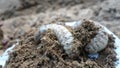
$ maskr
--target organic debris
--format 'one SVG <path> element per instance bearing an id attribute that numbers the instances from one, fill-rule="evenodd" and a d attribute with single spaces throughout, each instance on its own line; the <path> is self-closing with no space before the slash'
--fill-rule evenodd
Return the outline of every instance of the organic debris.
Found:
<path id="1" fill-rule="evenodd" d="M 113 36 L 109 35 L 108 34 L 109 40 L 109 42 L 107 46 L 104 50 L 100 52 L 100 54 L 99 58 L 93 61 L 88 58 L 88 54 L 85 50 L 84 48 L 90 41 L 96 35 L 97 31 L 100 27 L 94 25 L 93 22 L 87 21 L 83 23 L 82 26 L 75 30 L 71 30 L 74 35 L 74 36 L 81 45 L 80 50 L 80 54 L 79 54 L 72 58 L 68 56 L 65 52 L 65 51 L 61 45 L 61 44 L 58 40 L 54 33 L 50 30 L 49 30 L 45 33 L 44 33 L 40 39 L 40 43 L 38 44 L 36 44 L 34 39 L 35 31 L 31 30 L 23 36 L 25 37 L 21 37 L 21 41 L 20 44 L 15 47 L 14 52 L 10 54 L 10 57 L 7 63 L 6 68 L 57 68 L 55 67 L 62 68 L 77 68 L 75 67 L 84 68 L 115 68 L 115 64 L 114 63 L 116 60 L 116 54 L 114 50 L 114 40 Z"/>

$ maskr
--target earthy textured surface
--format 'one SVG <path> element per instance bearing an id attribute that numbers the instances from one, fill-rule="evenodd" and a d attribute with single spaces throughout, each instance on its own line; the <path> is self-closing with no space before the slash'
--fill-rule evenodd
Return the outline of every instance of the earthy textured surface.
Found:
<path id="1" fill-rule="evenodd" d="M 2 44 L 3 36 L 3 32 L 0 26 L 0 51 L 2 48 Z"/>
<path id="2" fill-rule="evenodd" d="M 87 57 L 88 53 L 84 50 L 84 48 L 96 34 L 96 33 L 99 28 L 100 27 L 96 27 L 92 22 L 87 21 L 83 23 L 82 26 L 77 29 L 72 31 L 74 34 L 76 41 L 74 42 L 79 42 L 80 45 L 79 46 L 80 54 L 76 55 L 73 57 L 69 57 L 65 52 L 63 48 L 57 39 L 55 35 L 52 31 L 48 30 L 43 36 L 44 37 L 40 38 L 39 44 L 36 44 L 34 38 L 34 37 L 36 30 L 35 31 L 33 30 L 28 31 L 24 36 L 21 36 L 21 41 L 19 45 L 17 45 L 14 52 L 10 54 L 10 58 L 8 62 L 7 63 L 6 68 L 12 68 L 10 67 L 17 68 L 34 68 L 32 67 L 39 68 L 44 68 L 48 67 L 53 68 L 59 67 L 58 68 L 64 67 L 65 68 L 67 67 L 68 68 L 78 67 L 83 68 L 115 68 L 114 60 L 115 62 L 116 60 L 116 53 L 114 51 L 114 38 L 112 36 L 108 36 L 109 38 L 109 42 L 106 48 L 101 52 L 100 53 L 100 57 L 97 59 L 93 61 Z"/>
<path id="3" fill-rule="evenodd" d="M 119 33 L 120 27 L 120 10 L 119 6 L 120 0 L 98 0 L 100 1 L 92 0 L 61 0 L 57 1 L 55 0 L 35 0 L 33 1 L 23 0 L 23 8 L 19 9 L 21 10 L 9 11 L 5 12 L 1 14 L 0 15 L 0 23 L 3 23 L 3 25 L 2 29 L 4 33 L 4 39 L 7 39 L 11 41 L 14 41 L 14 39 L 18 38 L 22 40 L 20 45 L 15 48 L 16 49 L 15 53 L 11 54 L 12 59 L 8 61 L 11 62 L 13 62 L 13 64 L 9 63 L 8 68 L 12 66 L 17 67 L 26 67 L 28 64 L 28 67 L 41 66 L 41 63 L 44 67 L 48 62 L 48 68 L 53 62 L 54 66 L 53 64 L 54 68 L 56 65 L 54 63 L 58 64 L 57 66 L 61 66 L 63 67 L 67 65 L 68 67 L 75 66 L 75 67 L 78 66 L 88 68 L 96 68 L 96 66 L 102 68 L 114 68 L 114 65 L 112 61 L 116 60 L 115 57 L 116 54 L 114 53 L 113 48 L 114 48 L 113 44 L 114 40 L 113 40 L 112 36 L 109 36 L 109 43 L 107 48 L 101 52 L 100 53 L 101 56 L 100 57 L 98 60 L 92 61 L 91 60 L 87 58 L 86 53 L 80 56 L 80 58 L 70 59 L 66 59 L 67 56 L 63 54 L 64 58 L 60 56 L 61 57 L 57 57 L 63 52 L 64 52 L 61 47 L 59 46 L 57 47 L 60 47 L 59 49 L 55 46 L 53 45 L 60 45 L 57 40 L 52 33 L 48 31 L 48 32 L 45 36 L 50 40 L 43 40 L 43 42 L 47 42 L 47 43 L 43 45 L 47 45 L 43 50 L 38 49 L 38 50 L 35 48 L 40 48 L 42 47 L 37 47 L 41 45 L 36 45 L 33 41 L 33 34 L 37 32 L 37 28 L 42 24 L 51 23 L 71 21 L 83 19 L 90 19 L 98 22 L 105 26 L 113 32 L 120 38 L 120 31 Z M 79 33 L 75 35 L 78 39 L 82 41 L 83 47 L 87 44 L 83 41 L 87 39 L 87 42 L 89 42 L 93 35 L 94 37 L 94 31 L 93 34 L 92 34 L 85 29 L 81 29 L 80 27 L 81 30 L 76 30 L 76 34 L 77 32 Z M 54 51 L 54 50 L 61 50 L 62 52 L 56 54 Z M 44 56 L 44 51 L 47 51 L 45 57 L 41 58 L 40 57 L 40 56 Z M 79 38 L 80 32 L 83 34 L 82 37 L 83 38 Z M 8 44 L 8 46 L 13 44 L 12 42 Z M 51 39 L 53 40 L 53 39 L 57 42 L 52 42 Z M 21 56 L 19 57 L 14 57 L 16 56 L 16 52 L 17 52 L 17 56 Z M 47 50 L 47 46 L 51 48 Z M 13 59 L 17 58 L 16 59 L 18 60 L 11 60 Z M 90 36 L 86 35 L 90 33 Z M 93 28 L 89 25 L 88 27 Z M 86 38 L 86 37 L 90 37 L 91 38 Z M 38 60 L 42 60 L 43 61 L 38 61 Z M 49 45 L 48 46 L 47 44 L 51 44 Z M 94 30 L 96 28 L 92 29 Z M 65 62 L 66 60 L 67 62 L 67 63 Z M 36 1 L 37 1 L 37 5 L 36 2 Z M 35 55 L 36 57 L 33 56 Z M 50 56 L 52 55 L 53 57 Z M 22 61 L 20 62 L 17 61 Z"/>

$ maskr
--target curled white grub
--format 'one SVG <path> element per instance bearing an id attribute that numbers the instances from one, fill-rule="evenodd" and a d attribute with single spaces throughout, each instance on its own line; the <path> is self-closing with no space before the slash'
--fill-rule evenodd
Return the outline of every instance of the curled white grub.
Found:
<path id="1" fill-rule="evenodd" d="M 86 51 L 90 53 L 96 53 L 102 50 L 107 46 L 108 42 L 108 36 L 105 32 L 104 29 L 100 28 L 96 36 L 92 39 L 90 43 L 88 43 L 88 44 L 85 48 Z M 65 26 L 69 26 L 73 29 L 75 29 L 79 27 L 83 22 L 83 20 L 78 20 L 80 21 L 71 22 L 67 22 L 66 21 Z M 94 23 L 96 26 L 100 27 L 100 25 L 95 22 Z M 91 20 L 88 21 L 93 22 Z"/>
<path id="2" fill-rule="evenodd" d="M 73 44 L 74 38 L 72 34 L 67 28 L 62 25 L 54 24 L 46 24 L 48 25 L 44 25 L 40 26 L 39 31 L 39 33 L 42 33 L 48 30 L 48 29 L 52 30 L 55 34 L 58 40 L 62 45 L 65 51 L 68 55 L 71 55 L 73 52 L 75 47 L 74 46 L 74 42 Z"/>
<path id="3" fill-rule="evenodd" d="M 108 43 L 108 36 L 104 31 L 100 30 L 97 34 L 91 41 L 85 48 L 86 51 L 90 53 L 96 53 L 104 49 L 104 47 L 105 49 Z"/>
<path id="4" fill-rule="evenodd" d="M 63 25 L 53 24 L 49 24 L 40 26 L 39 31 L 39 33 L 42 33 L 48 30 L 48 29 L 52 30 L 55 34 L 59 41 L 62 45 L 64 49 L 68 55 L 75 53 L 77 54 L 81 52 L 77 52 L 80 51 L 76 49 L 78 48 L 76 47 L 74 42 L 74 38 L 72 34 L 65 26 L 66 26 L 70 26 L 72 29 L 76 29 L 77 28 L 82 24 L 83 20 L 79 20 L 81 21 L 71 22 L 66 22 L 64 27 Z M 105 31 L 102 30 L 104 29 L 100 29 L 97 34 L 91 41 L 90 44 L 89 42 L 87 46 L 86 44 L 85 50 L 89 53 L 96 53 L 102 50 L 107 46 L 108 40 L 108 36 L 105 32 Z"/>

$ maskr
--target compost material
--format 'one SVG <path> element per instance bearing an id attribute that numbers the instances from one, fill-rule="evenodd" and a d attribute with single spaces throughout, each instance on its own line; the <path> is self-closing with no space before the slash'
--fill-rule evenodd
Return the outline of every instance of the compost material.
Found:
<path id="1" fill-rule="evenodd" d="M 10 53 L 10 57 L 8 61 L 7 60 L 6 68 L 57 68 L 78 68 L 76 67 L 83 68 L 115 68 L 115 64 L 114 63 L 116 60 L 116 54 L 114 50 L 115 46 L 114 45 L 114 37 L 112 35 L 108 35 L 109 40 L 106 48 L 100 52 L 99 53 L 100 55 L 98 59 L 92 60 L 89 57 L 88 59 L 88 54 L 85 50 L 85 46 L 89 43 L 91 39 L 95 37 L 96 34 L 100 27 L 96 26 L 93 22 L 87 21 L 85 21 L 81 26 L 74 30 L 70 29 L 70 30 L 74 36 L 76 40 L 75 41 L 76 43 L 77 41 L 80 45 L 79 51 L 80 49 L 80 54 L 77 55 L 73 57 L 69 57 L 65 52 L 65 51 L 61 45 L 61 44 L 58 40 L 54 33 L 50 30 L 49 30 L 45 33 L 42 35 L 42 39 L 41 37 L 38 45 L 35 40 L 35 32 L 36 34 L 37 30 L 30 29 L 32 30 L 29 31 L 25 33 L 27 34 L 21 36 L 20 39 L 21 40 L 19 44 L 14 48 L 14 52 Z"/>

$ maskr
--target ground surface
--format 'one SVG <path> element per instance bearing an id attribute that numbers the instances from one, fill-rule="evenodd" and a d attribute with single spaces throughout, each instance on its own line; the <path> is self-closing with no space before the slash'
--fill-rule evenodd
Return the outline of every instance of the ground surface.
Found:
<path id="1" fill-rule="evenodd" d="M 94 0 L 75 0 L 76 1 L 70 0 L 62 0 L 58 1 L 54 0 L 41 0 L 40 1 L 35 0 L 36 3 L 37 1 L 37 5 L 31 5 L 31 7 L 26 7 L 26 5 L 25 4 L 25 8 L 18 10 L 10 11 L 3 13 L 0 14 L 0 18 L 1 22 L 4 26 L 2 26 L 2 30 L 4 31 L 4 38 L 10 41 L 9 45 L 6 46 L 10 46 L 14 40 L 14 39 L 18 38 L 22 38 L 29 34 L 29 32 L 31 32 L 30 35 L 31 34 L 33 30 L 33 34 L 34 33 L 36 32 L 38 27 L 43 23 L 55 23 L 57 21 L 70 21 L 84 19 L 90 19 L 98 22 L 105 26 L 113 32 L 120 38 L 120 31 L 119 33 L 120 27 L 120 7 L 119 9 L 120 4 L 120 0 L 98 0 L 100 1 Z M 24 46 L 30 50 L 31 46 Z M 27 65 L 27 61 L 25 62 L 21 62 L 22 63 Z M 84 64 L 88 64 L 92 62 L 88 60 L 88 61 L 89 62 Z M 97 65 L 94 61 L 92 64 Z M 27 43 L 26 40 L 22 43 Z M 41 62 L 37 62 L 35 65 L 38 63 L 42 63 Z M 48 59 L 46 56 L 46 60 L 48 61 Z M 31 63 L 34 63 L 34 61 L 31 61 Z M 39 54 L 37 53 L 35 52 L 35 54 Z M 18 58 L 21 60 L 19 56 Z M 76 60 L 75 63 L 77 64 Z M 108 65 L 108 67 L 110 63 L 111 64 L 110 62 Z M 57 64 L 60 65 L 60 63 Z M 27 0 L 25 1 L 28 2 Z M 24 53 L 24 48 L 23 51 Z M 28 65 L 30 64 L 29 62 Z M 30 42 L 29 44 L 31 44 Z M 34 50 L 34 48 L 32 49 Z M 34 55 L 34 51 L 33 52 Z M 26 53 L 25 55 L 27 55 Z M 31 55 L 30 57 L 32 57 Z M 13 57 L 12 59 L 14 59 Z M 23 58 L 22 60 L 24 60 Z M 30 61 L 29 59 L 28 61 Z M 20 61 L 19 63 L 20 65 Z M 8 67 L 9 68 L 9 64 Z M 34 64 L 33 65 L 34 67 Z"/>
<path id="2" fill-rule="evenodd" d="M 43 37 L 40 39 L 39 44 L 36 44 L 36 40 L 34 38 L 34 32 L 35 34 L 36 30 L 31 30 L 24 35 L 22 36 L 20 36 L 21 44 L 17 45 L 14 52 L 10 55 L 10 58 L 8 62 L 7 63 L 6 68 L 12 68 L 10 67 L 17 68 L 34 68 L 32 67 L 39 68 L 57 68 L 55 67 L 62 68 L 72 68 L 76 67 L 85 68 L 109 68 L 107 67 L 114 68 L 115 66 L 114 62 L 116 59 L 116 53 L 114 51 L 114 38 L 111 37 L 113 36 L 109 36 L 109 41 L 106 49 L 101 52 L 99 58 L 93 61 L 87 56 L 88 54 L 84 49 L 85 47 L 96 34 L 97 30 L 98 32 L 99 27 L 97 27 L 91 22 L 86 22 L 82 24 L 83 25 L 74 31 L 73 29 L 73 33 L 75 37 L 76 46 L 73 47 L 79 48 L 79 53 L 77 54 L 74 53 L 75 55 L 71 57 L 66 54 L 65 51 L 58 40 L 53 32 L 48 30 L 47 33 L 43 34 Z M 35 37 L 37 38 L 39 38 L 40 37 Z M 77 45 L 78 43 L 78 47 Z"/>

